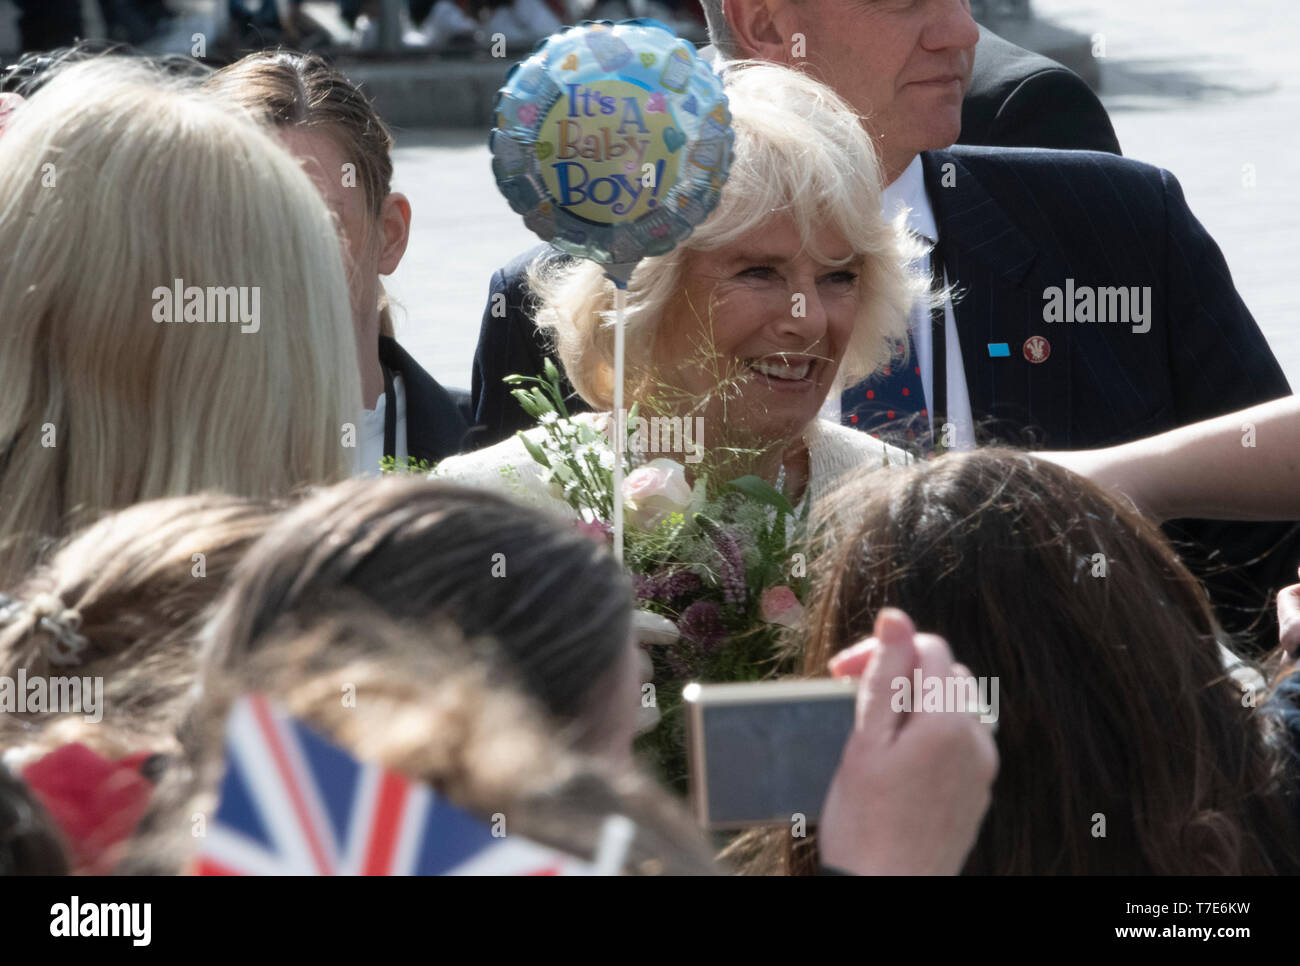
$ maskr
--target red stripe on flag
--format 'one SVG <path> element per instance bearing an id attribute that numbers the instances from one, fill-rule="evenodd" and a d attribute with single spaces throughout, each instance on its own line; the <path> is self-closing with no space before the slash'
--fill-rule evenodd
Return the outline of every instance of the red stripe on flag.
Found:
<path id="1" fill-rule="evenodd" d="M 320 841 L 311 815 L 303 797 L 266 700 L 262 695 L 250 695 L 250 702 L 257 722 L 270 749 L 283 784 L 291 800 L 297 820 L 305 835 L 317 866 L 317 875 L 329 875 L 333 874 L 325 849 Z"/>
<path id="2" fill-rule="evenodd" d="M 381 876 L 390 874 L 409 789 L 407 781 L 397 774 L 386 771 L 381 773 L 370 836 L 367 846 L 361 875 Z"/>
<path id="3" fill-rule="evenodd" d="M 201 857 L 196 863 L 193 874 L 197 876 L 239 876 L 243 874 L 234 869 L 208 857 Z"/>

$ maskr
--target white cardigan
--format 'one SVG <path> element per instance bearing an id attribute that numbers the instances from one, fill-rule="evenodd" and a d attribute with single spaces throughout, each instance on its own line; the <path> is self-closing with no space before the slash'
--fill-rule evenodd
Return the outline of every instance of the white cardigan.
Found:
<path id="1" fill-rule="evenodd" d="M 889 466 L 903 466 L 915 461 L 906 452 L 858 431 L 818 417 L 810 423 L 802 436 L 809 453 L 809 478 L 804 497 L 812 514 L 828 494 L 854 474 Z M 532 459 L 517 435 L 490 447 L 474 452 L 447 458 L 437 465 L 429 477 L 476 487 L 480 486 L 501 490 L 519 501 L 568 517 L 576 516 L 575 511 L 563 500 L 553 495 L 541 476 L 543 468 Z M 545 435 L 544 427 L 536 427 L 524 433 L 530 441 L 540 441 Z M 595 419 L 591 414 L 582 414 L 575 419 Z"/>

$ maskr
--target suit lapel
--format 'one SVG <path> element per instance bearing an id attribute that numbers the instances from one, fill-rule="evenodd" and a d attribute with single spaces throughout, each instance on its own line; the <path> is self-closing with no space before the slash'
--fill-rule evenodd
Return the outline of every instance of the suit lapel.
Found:
<path id="1" fill-rule="evenodd" d="M 1042 321 L 1043 289 L 1039 246 L 1026 236 L 952 151 L 935 151 L 922 154 L 926 186 L 939 228 L 947 277 L 954 288 L 954 312 L 978 440 L 990 437 L 1028 444 L 1022 427 L 1069 426 L 1069 331 L 1059 326 L 1046 337 Z M 1056 438 L 1051 445 L 1068 445 L 1068 439 Z"/>

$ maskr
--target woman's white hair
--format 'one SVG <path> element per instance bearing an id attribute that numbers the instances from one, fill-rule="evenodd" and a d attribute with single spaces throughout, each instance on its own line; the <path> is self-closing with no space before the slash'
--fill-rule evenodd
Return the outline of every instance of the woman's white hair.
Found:
<path id="1" fill-rule="evenodd" d="M 98 514 L 148 499 L 213 489 L 248 496 L 279 496 L 306 482 L 331 482 L 352 472 L 353 450 L 340 446 L 345 428 L 360 412 L 359 374 L 341 248 L 332 218 L 307 175 L 273 137 L 235 107 L 140 62 L 106 56 L 65 68 L 16 112 L 0 140 L 0 551 L 0 587 L 32 563 L 39 540 L 65 534 Z M 260 299 L 258 329 L 235 322 L 155 322 L 156 289 L 171 289 L 177 278 L 184 287 L 240 287 Z"/>
<path id="2" fill-rule="evenodd" d="M 653 359 L 659 323 L 680 287 L 684 265 L 691 252 L 716 250 L 757 229 L 774 214 L 790 215 L 800 232 L 806 251 L 829 263 L 814 245 L 819 228 L 833 228 L 864 261 L 859 275 L 860 307 L 853 334 L 840 366 L 837 386 L 853 385 L 883 365 L 905 337 L 910 309 L 926 282 L 909 274 L 907 265 L 919 252 L 900 221 L 889 223 L 881 212 L 881 170 L 875 149 L 857 114 L 831 89 L 802 72 L 767 62 L 728 63 L 724 77 L 735 133 L 734 160 L 717 209 L 683 243 L 666 255 L 643 259 L 629 280 L 626 317 L 627 359 Z M 613 394 L 613 333 L 608 321 L 614 288 L 594 262 L 539 259 L 529 269 L 529 282 L 538 301 L 537 324 L 551 334 L 565 371 L 578 393 L 594 407 L 610 408 Z"/>

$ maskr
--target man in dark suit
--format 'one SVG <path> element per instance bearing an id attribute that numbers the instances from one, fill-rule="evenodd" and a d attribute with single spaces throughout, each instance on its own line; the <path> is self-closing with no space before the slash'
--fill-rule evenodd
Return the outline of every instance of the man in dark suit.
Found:
<path id="1" fill-rule="evenodd" d="M 704 0 L 713 39 L 723 53 L 796 65 L 805 62 L 863 115 L 881 150 L 888 212 L 907 208 L 909 227 L 934 245 L 924 268 L 958 294 L 935 312 L 914 311 L 908 362 L 845 392 L 841 411 L 847 424 L 879 432 L 888 424 L 957 449 L 1000 440 L 1066 450 L 1117 443 L 1289 394 L 1289 386 L 1255 322 L 1235 290 L 1220 250 L 1189 210 L 1172 174 L 1105 153 L 955 146 L 979 34 L 964 0 L 938 0 L 906 5 L 838 0 Z M 1238 630 L 1300 559 L 1294 531 L 1266 525 L 1196 523 L 1184 532 L 1214 550 L 1216 565 L 1251 562 L 1290 533 L 1290 543 L 1249 569 L 1219 575 L 1211 588 L 1222 619 Z M 536 338 L 526 317 L 520 259 L 493 278 L 493 292 L 506 297 L 490 301 L 474 369 L 478 418 L 497 439 L 519 423 L 491 386 L 510 371 L 521 372 Z"/>

